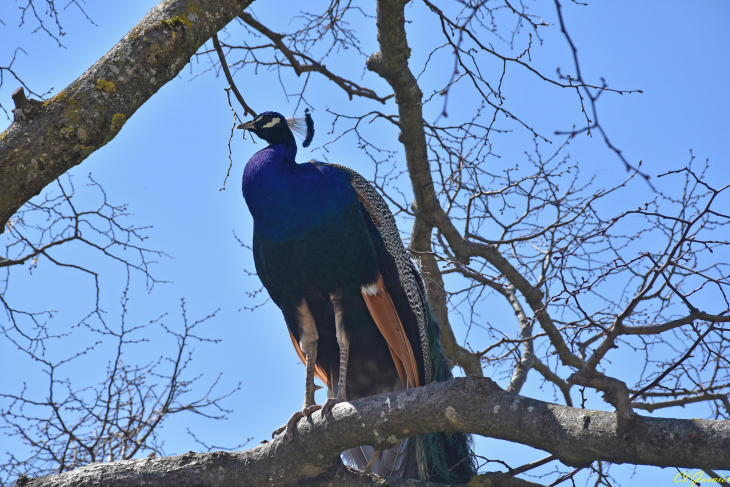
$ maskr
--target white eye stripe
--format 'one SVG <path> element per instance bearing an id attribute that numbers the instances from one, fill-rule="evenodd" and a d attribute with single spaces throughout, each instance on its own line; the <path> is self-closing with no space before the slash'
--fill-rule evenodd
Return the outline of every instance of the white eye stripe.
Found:
<path id="1" fill-rule="evenodd" d="M 280 122 L 280 118 L 276 117 L 277 118 L 273 118 L 271 122 L 268 123 L 263 126 L 264 128 L 268 128 L 272 127 Z"/>

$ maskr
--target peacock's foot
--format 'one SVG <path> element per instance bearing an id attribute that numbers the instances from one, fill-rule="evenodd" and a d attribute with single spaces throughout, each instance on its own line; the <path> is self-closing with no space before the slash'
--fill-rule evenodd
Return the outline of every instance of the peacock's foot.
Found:
<path id="1" fill-rule="evenodd" d="M 302 414 L 305 416 L 310 416 L 310 415 L 318 410 L 319 410 L 324 406 L 314 404 L 314 405 L 309 406 L 302 409 Z"/>
<path id="2" fill-rule="evenodd" d="M 272 434 L 272 439 L 284 432 L 283 439 L 284 443 L 286 443 L 290 440 L 292 436 L 292 432 L 296 426 L 297 422 L 304 416 L 301 411 L 296 411 L 290 418 L 285 425 L 281 427 L 276 429 Z"/>
<path id="3" fill-rule="evenodd" d="M 343 399 L 339 398 L 327 398 L 327 399 L 324 405 L 322 406 L 321 411 L 321 416 L 324 417 L 331 412 L 331 411 L 336 404 L 343 402 Z"/>
<path id="4" fill-rule="evenodd" d="M 310 415 L 323 407 L 315 404 L 310 406 L 306 406 L 300 411 L 295 412 L 290 418 L 285 425 L 275 430 L 272 434 L 272 439 L 283 432 L 283 440 L 285 444 L 292 439 L 292 433 L 300 419 Z"/>

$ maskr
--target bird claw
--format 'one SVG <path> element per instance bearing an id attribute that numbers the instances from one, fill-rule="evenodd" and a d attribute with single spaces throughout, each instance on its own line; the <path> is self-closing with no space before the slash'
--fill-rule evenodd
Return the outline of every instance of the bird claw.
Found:
<path id="1" fill-rule="evenodd" d="M 325 417 L 332 410 L 335 405 L 341 402 L 343 402 L 343 400 L 339 398 L 327 398 L 326 402 L 324 404 L 321 408 L 321 417 Z"/>
<path id="2" fill-rule="evenodd" d="M 305 416 L 309 416 L 313 413 L 321 409 L 324 406 L 314 404 L 314 405 L 309 406 L 303 408 L 302 413 Z"/>
<path id="3" fill-rule="evenodd" d="M 292 437 L 292 433 L 300 419 L 309 416 L 313 413 L 322 408 L 322 406 L 314 404 L 316 405 L 306 406 L 300 411 L 295 412 L 290 418 L 285 425 L 275 430 L 272 434 L 272 439 L 283 432 L 283 442 L 286 443 L 290 441 Z"/>
<path id="4" fill-rule="evenodd" d="M 290 418 L 285 425 L 281 427 L 276 429 L 272 434 L 272 439 L 284 432 L 283 438 L 283 442 L 286 443 L 290 440 L 292 436 L 292 432 L 298 422 L 303 416 L 302 412 L 296 411 Z"/>

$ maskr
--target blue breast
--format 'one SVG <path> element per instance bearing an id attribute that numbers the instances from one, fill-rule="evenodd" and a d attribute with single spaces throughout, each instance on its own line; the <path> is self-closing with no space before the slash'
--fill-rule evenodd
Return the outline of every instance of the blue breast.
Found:
<path id="1" fill-rule="evenodd" d="M 318 166 L 312 163 L 296 164 L 294 160 L 295 151 L 282 144 L 274 144 L 260 151 L 251 158 L 245 167 L 242 185 L 244 198 L 254 219 L 254 231 L 259 237 L 275 242 L 298 238 L 310 231 L 324 225 L 342 225 L 343 209 L 358 204 L 355 194 L 344 172 L 328 166 Z"/>

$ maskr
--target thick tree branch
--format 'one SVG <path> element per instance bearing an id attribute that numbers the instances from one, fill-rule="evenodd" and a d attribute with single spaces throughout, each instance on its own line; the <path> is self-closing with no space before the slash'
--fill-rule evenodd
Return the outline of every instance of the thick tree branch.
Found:
<path id="1" fill-rule="evenodd" d="M 398 107 L 400 130 L 399 141 L 404 145 L 408 170 L 416 200 L 417 211 L 411 247 L 414 251 L 424 252 L 422 262 L 424 267 L 440 290 L 430 297 L 434 302 L 434 309 L 444 328 L 442 340 L 447 356 L 454 362 L 464 368 L 467 374 L 475 373 L 481 376 L 482 372 L 479 358 L 458 344 L 448 323 L 446 303 L 441 276 L 435 260 L 431 254 L 430 238 L 433 224 L 418 216 L 420 211 L 442 211 L 436 196 L 429 166 L 422 112 L 422 93 L 415 78 L 407 65 L 410 54 L 404 26 L 404 2 L 400 0 L 390 1 L 380 0 L 377 5 L 378 39 L 381 51 L 370 56 L 367 61 L 367 68 L 383 77 L 393 89 Z"/>
<path id="2" fill-rule="evenodd" d="M 400 129 L 399 140 L 404 145 L 407 165 L 418 211 L 430 214 L 439 211 L 443 212 L 436 196 L 428 158 L 425 134 L 423 126 L 422 93 L 416 79 L 407 64 L 410 54 L 405 29 L 404 7 L 407 2 L 400 0 L 380 0 L 377 4 L 377 22 L 380 51 L 370 56 L 367 61 L 367 68 L 383 77 L 393 89 L 398 107 Z"/>
<path id="3" fill-rule="evenodd" d="M 446 239 L 457 260 L 466 264 L 470 257 L 482 257 L 507 278 L 524 297 L 556 349 L 563 364 L 579 369 L 583 366 L 582 360 L 572 353 L 546 311 L 542 292 L 527 281 L 494 246 L 472 242 L 463 238 L 441 206 L 436 194 L 429 164 L 422 109 L 422 92 L 408 65 L 410 54 L 406 36 L 404 7 L 407 2 L 400 0 L 379 0 L 377 6 L 377 22 L 380 51 L 371 55 L 367 61 L 367 68 L 383 77 L 393 89 L 398 107 L 400 129 L 399 139 L 405 148 L 406 162 L 415 198 L 416 217 L 425 220 L 430 226 L 437 227 Z"/>
<path id="4" fill-rule="evenodd" d="M 523 341 L 523 351 L 521 359 L 516 365 L 510 384 L 507 390 L 514 393 L 519 393 L 527 378 L 529 370 L 533 367 L 536 360 L 532 337 L 533 332 L 532 321 L 526 315 L 520 302 L 517 297 L 514 285 L 509 285 L 505 290 L 506 296 L 512 307 L 520 325 L 521 335 Z"/>
<path id="5" fill-rule="evenodd" d="M 16 210 L 62 174 L 80 163 L 92 153 L 111 141 L 119 132 L 126 121 L 153 95 L 180 72 L 199 47 L 243 11 L 254 0 L 210 0 L 202 10 L 197 0 L 165 0 L 152 9 L 136 26 L 105 55 L 70 85 L 46 102 L 27 100 L 23 107 L 16 107 L 14 123 L 0 135 L 0 223 L 3 227 Z"/>
<path id="6" fill-rule="evenodd" d="M 152 458 L 105 464 L 93 464 L 71 472 L 27 481 L 26 486 L 97 485 L 103 479 L 105 487 L 138 486 L 143 479 L 147 487 L 165 486 L 274 485 L 332 485 L 329 480 L 343 450 L 363 444 L 384 448 L 407 436 L 436 431 L 464 431 L 523 444 L 548 452 L 570 466 L 584 467 L 597 460 L 613 462 L 691 468 L 730 469 L 730 421 L 684 420 L 635 416 L 627 427 L 622 427 L 613 413 L 572 408 L 543 402 L 503 391 L 491 379 L 471 377 L 456 379 L 419 388 L 379 395 L 335 406 L 332 414 L 323 419 L 317 414 L 299 424 L 291 442 L 287 444 L 278 439 L 247 451 L 231 453 L 188 454 L 165 458 Z"/>

